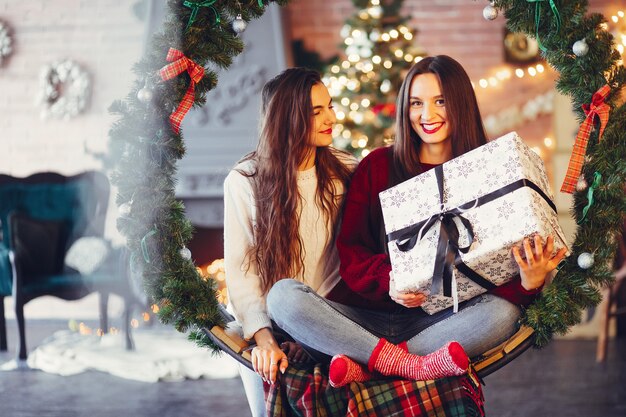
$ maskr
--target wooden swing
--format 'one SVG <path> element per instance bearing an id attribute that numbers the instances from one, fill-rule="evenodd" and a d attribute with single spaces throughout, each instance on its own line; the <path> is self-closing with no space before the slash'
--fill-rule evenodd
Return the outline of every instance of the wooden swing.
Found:
<path id="1" fill-rule="evenodd" d="M 484 378 L 507 364 L 516 358 L 534 344 L 534 330 L 530 327 L 522 325 L 519 330 L 506 341 L 484 353 L 472 361 L 472 366 L 480 378 Z M 240 326 L 231 314 L 227 312 L 223 305 L 220 305 L 220 314 L 227 324 L 224 326 L 214 326 L 210 329 L 202 329 L 212 341 L 224 352 L 235 359 L 237 361 L 252 370 L 250 351 L 254 346 L 243 339 L 240 332 Z"/>

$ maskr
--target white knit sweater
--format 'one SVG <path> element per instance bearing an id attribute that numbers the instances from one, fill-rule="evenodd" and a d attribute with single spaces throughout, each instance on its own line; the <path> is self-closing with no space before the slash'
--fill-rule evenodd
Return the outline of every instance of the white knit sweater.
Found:
<path id="1" fill-rule="evenodd" d="M 237 169 L 250 172 L 253 162 L 246 160 L 229 173 L 224 182 L 224 250 L 226 282 L 228 290 L 230 303 L 229 307 L 243 327 L 244 338 L 249 339 L 260 329 L 266 327 L 271 328 L 271 322 L 266 309 L 266 296 L 262 293 L 256 264 L 250 260 L 249 251 L 254 242 L 254 231 L 256 215 L 255 201 L 250 179 L 239 173 Z M 339 260 L 335 245 L 323 215 L 315 199 L 317 184 L 316 169 L 314 168 L 298 172 L 297 182 L 301 200 L 299 229 L 304 247 L 304 263 L 305 271 L 294 278 L 305 283 L 322 296 L 326 295 L 340 279 L 339 272 Z M 345 163 L 353 169 L 356 165 L 356 159 L 346 159 Z M 345 194 L 343 188 L 339 188 L 340 193 Z"/>

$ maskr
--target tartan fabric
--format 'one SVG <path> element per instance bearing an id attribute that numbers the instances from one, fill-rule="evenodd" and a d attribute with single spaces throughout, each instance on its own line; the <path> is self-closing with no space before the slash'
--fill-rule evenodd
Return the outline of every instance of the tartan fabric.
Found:
<path id="1" fill-rule="evenodd" d="M 353 417 L 393 416 L 400 417 L 461 417 L 484 416 L 484 412 L 482 391 L 475 374 L 444 378 L 428 381 L 412 381 L 397 379 L 382 379 L 359 383 L 354 382 L 344 387 L 338 388 L 331 387 L 319 364 L 312 368 L 289 367 L 278 383 L 271 385 L 265 384 L 267 413 L 268 417 L 330 417 L 338 416 Z"/>
<path id="2" fill-rule="evenodd" d="M 597 116 L 600 121 L 600 127 L 598 141 L 601 138 L 609 117 L 610 106 L 604 102 L 610 91 L 610 87 L 606 84 L 593 95 L 591 105 L 583 105 L 586 117 L 580 128 L 574 143 L 573 149 L 564 181 L 561 187 L 561 192 L 572 194 L 574 191 L 581 172 L 588 142 L 590 134 L 594 127 L 595 117 Z"/>
<path id="3" fill-rule="evenodd" d="M 187 91 L 176 110 L 169 117 L 170 123 L 174 132 L 179 133 L 180 129 L 180 125 L 186 114 L 192 106 L 194 101 L 195 84 L 203 78 L 205 69 L 188 58 L 180 51 L 170 47 L 167 55 L 166 60 L 171 63 L 160 69 L 159 73 L 163 81 L 169 80 L 186 71 L 189 75 L 191 79 L 189 87 Z"/>

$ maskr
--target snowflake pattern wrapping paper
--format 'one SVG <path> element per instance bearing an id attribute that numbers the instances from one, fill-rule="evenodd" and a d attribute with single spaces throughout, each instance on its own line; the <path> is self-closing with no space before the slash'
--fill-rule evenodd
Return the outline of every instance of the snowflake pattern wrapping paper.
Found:
<path id="1" fill-rule="evenodd" d="M 552 194 L 541 158 L 528 147 L 514 131 L 476 149 L 380 193 L 380 198 L 388 241 L 389 252 L 396 288 L 400 291 L 417 291 L 427 294 L 427 301 L 421 306 L 429 315 L 454 305 L 456 296 L 458 302 L 467 300 L 509 281 L 519 273 L 519 268 L 512 255 L 511 248 L 522 243 L 523 238 L 538 234 L 545 238 L 551 234 L 555 240 L 555 251 L 567 245 L 558 221 Z M 438 284 L 436 269 L 444 269 L 446 253 L 450 267 L 447 282 L 444 271 L 443 284 Z M 460 251 L 454 252 L 456 230 Z M 454 242 L 445 250 L 449 239 Z M 444 193 L 440 195 L 438 180 Z"/>

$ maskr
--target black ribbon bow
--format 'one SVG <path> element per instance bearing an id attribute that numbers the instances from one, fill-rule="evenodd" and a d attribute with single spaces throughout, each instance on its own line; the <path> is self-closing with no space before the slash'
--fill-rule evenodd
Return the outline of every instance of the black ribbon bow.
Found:
<path id="1" fill-rule="evenodd" d="M 440 226 L 440 232 L 435 261 L 435 266 L 431 288 L 431 294 L 438 294 L 443 284 L 444 296 L 451 296 L 452 288 L 452 278 L 454 265 L 460 258 L 459 252 L 467 253 L 474 239 L 474 232 L 470 221 L 461 215 L 467 208 L 471 208 L 474 201 L 450 210 L 444 210 L 440 213 L 436 213 L 424 221 L 418 223 L 388 235 L 389 240 L 396 240 L 397 248 L 404 252 L 411 250 L 424 235 L 439 222 Z M 443 209 L 443 169 L 441 165 L 434 168 L 438 186 L 440 203 Z M 460 234 L 457 224 L 454 219 L 458 220 L 463 226 L 467 233 L 469 242 L 467 246 L 459 247 L 459 240 Z"/>
<path id="2" fill-rule="evenodd" d="M 454 267 L 474 282 L 487 290 L 493 289 L 497 286 L 473 270 L 463 262 L 460 253 L 468 253 L 470 247 L 474 240 L 474 232 L 470 221 L 461 214 L 469 209 L 481 206 L 496 199 L 523 187 L 529 187 L 539 194 L 556 213 L 556 206 L 540 187 L 530 180 L 522 178 L 501 188 L 454 208 L 434 214 L 425 220 L 388 234 L 388 241 L 395 241 L 398 248 L 401 252 L 406 252 L 414 248 L 418 240 L 422 238 L 436 223 L 440 221 L 440 234 L 438 242 L 431 288 L 431 294 L 438 294 L 443 286 L 443 295 L 448 297 L 452 296 L 452 276 Z M 444 207 L 443 200 L 443 166 L 434 167 L 438 188 L 441 207 Z M 468 235 L 469 245 L 459 248 L 459 231 L 454 218 L 462 224 Z"/>

